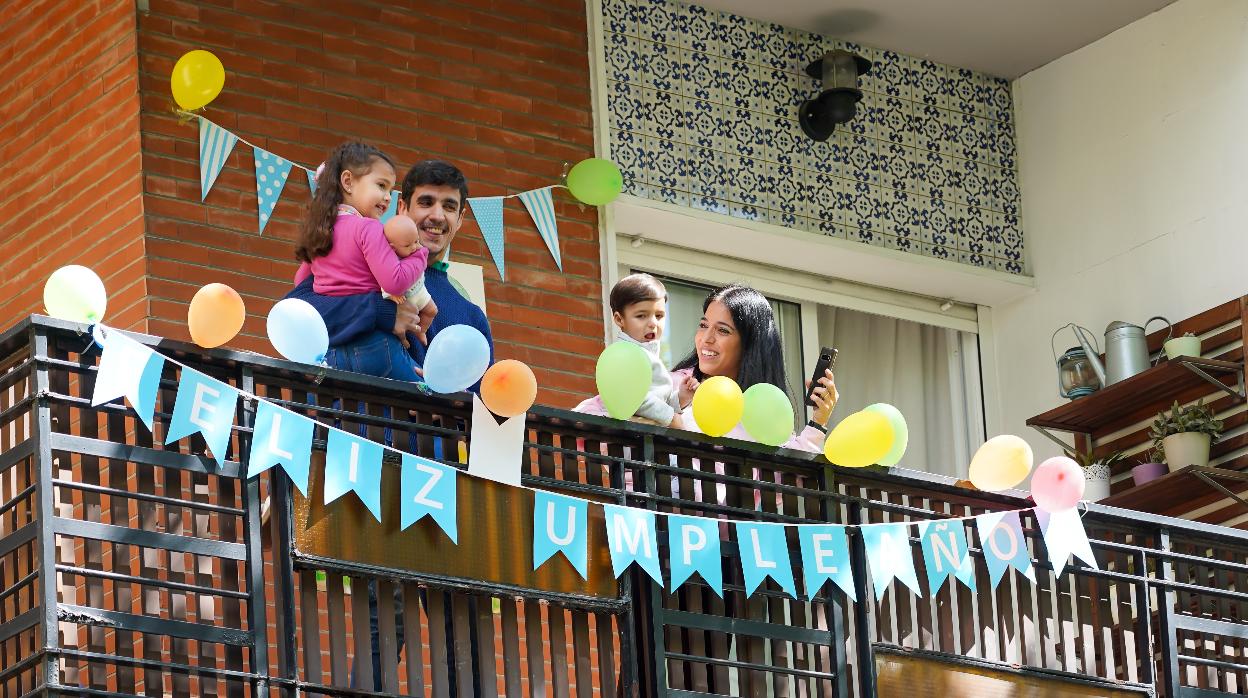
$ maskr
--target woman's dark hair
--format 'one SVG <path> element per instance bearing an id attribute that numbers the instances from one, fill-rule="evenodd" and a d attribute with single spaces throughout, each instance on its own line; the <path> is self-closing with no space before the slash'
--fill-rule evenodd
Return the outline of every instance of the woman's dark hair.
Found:
<path id="1" fill-rule="evenodd" d="M 703 306 L 704 313 L 711 303 L 718 300 L 728 309 L 740 338 L 741 357 L 736 381 L 742 390 L 759 383 L 769 383 L 788 393 L 781 340 L 771 307 L 766 298 L 756 290 L 747 286 L 733 284 L 714 290 L 705 300 Z M 693 368 L 693 376 L 702 382 L 706 377 L 699 369 L 696 346 L 694 351 L 677 365 L 674 370 Z"/>
<path id="2" fill-rule="evenodd" d="M 615 284 L 610 293 L 609 302 L 611 310 L 622 314 L 627 306 L 638 302 L 664 300 L 668 299 L 666 289 L 660 281 L 651 275 L 643 273 L 636 273 L 625 277 Z"/>
<path id="3" fill-rule="evenodd" d="M 302 262 L 310 262 L 314 259 L 326 255 L 332 249 L 333 237 L 332 232 L 337 213 L 337 208 L 344 200 L 340 182 L 342 171 L 349 170 L 356 178 L 367 174 L 378 160 L 386 162 L 393 168 L 395 164 L 386 154 L 374 147 L 358 142 L 348 142 L 337 146 L 324 163 L 316 180 L 316 191 L 306 210 L 295 251 L 296 259 Z"/>

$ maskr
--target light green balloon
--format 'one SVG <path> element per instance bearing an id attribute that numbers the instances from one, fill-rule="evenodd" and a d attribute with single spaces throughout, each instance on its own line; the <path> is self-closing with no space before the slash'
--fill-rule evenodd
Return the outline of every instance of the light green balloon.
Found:
<path id="1" fill-rule="evenodd" d="M 889 420 L 894 432 L 894 442 L 892 447 L 886 455 L 878 461 L 879 465 L 892 467 L 897 464 L 903 456 L 908 444 L 908 429 L 905 418 L 897 408 L 887 403 L 875 403 L 865 408 L 864 411 L 872 411 L 883 415 Z"/>
<path id="2" fill-rule="evenodd" d="M 651 385 L 651 366 L 649 358 L 640 346 L 626 342 L 615 342 L 607 347 L 599 357 L 596 367 L 596 382 L 600 397 L 609 414 L 616 419 L 628 419 L 636 413 Z"/>
<path id="3" fill-rule="evenodd" d="M 103 320 L 107 304 L 107 294 L 103 282 L 91 269 L 78 265 L 68 265 L 58 269 L 52 273 L 45 284 L 44 293 L 44 305 L 49 316 L 68 321 L 93 324 Z"/>
<path id="4" fill-rule="evenodd" d="M 572 195 L 585 204 L 596 206 L 606 204 L 618 197 L 622 190 L 623 184 L 622 175 L 615 163 L 610 160 L 599 158 L 591 158 L 582 161 L 573 167 L 567 176 L 567 186 Z"/>
<path id="5" fill-rule="evenodd" d="M 787 395 L 778 387 L 769 383 L 758 383 L 747 389 L 744 394 L 744 411 L 740 421 L 752 438 L 765 445 L 778 446 L 789 439 L 793 426 L 793 407 Z"/>

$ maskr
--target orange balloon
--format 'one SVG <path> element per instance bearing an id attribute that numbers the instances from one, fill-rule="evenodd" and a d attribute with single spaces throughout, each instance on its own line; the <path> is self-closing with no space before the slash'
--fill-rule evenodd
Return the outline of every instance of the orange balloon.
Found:
<path id="1" fill-rule="evenodd" d="M 191 336 L 194 342 L 204 348 L 213 348 L 223 345 L 235 337 L 242 328 L 246 313 L 243 300 L 235 290 L 225 284 L 213 283 L 204 286 L 194 295 L 188 310 L 188 324 Z"/>
<path id="2" fill-rule="evenodd" d="M 533 371 L 521 361 L 506 359 L 493 364 L 482 377 L 480 394 L 483 402 L 493 413 L 503 417 L 514 417 L 525 413 L 534 404 L 537 393 L 537 383 Z"/>

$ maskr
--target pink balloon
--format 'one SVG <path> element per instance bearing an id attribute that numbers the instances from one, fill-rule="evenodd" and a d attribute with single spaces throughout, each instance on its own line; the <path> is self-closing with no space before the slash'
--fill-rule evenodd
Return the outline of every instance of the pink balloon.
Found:
<path id="1" fill-rule="evenodd" d="M 1032 497 L 1038 507 L 1050 512 L 1054 512 L 1072 508 L 1083 498 L 1085 487 L 1085 477 L 1082 469 L 1073 459 L 1060 456 L 1047 459 L 1037 467 L 1032 477 L 1031 486 Z"/>

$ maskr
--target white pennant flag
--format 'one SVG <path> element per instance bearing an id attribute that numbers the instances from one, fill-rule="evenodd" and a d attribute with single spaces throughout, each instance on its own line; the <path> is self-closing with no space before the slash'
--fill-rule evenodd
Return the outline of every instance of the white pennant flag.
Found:
<path id="1" fill-rule="evenodd" d="M 539 233 L 552 255 L 558 268 L 562 271 L 557 225 L 551 193 L 552 186 L 523 192 L 519 196 L 537 227 Z"/>
<path id="2" fill-rule="evenodd" d="M 1051 513 L 1038 508 L 1034 511 L 1040 524 L 1055 576 L 1060 576 L 1063 571 L 1071 554 L 1094 569 L 1099 569 L 1077 507 Z"/>
<path id="3" fill-rule="evenodd" d="M 103 354 L 97 372 L 91 405 L 96 406 L 122 397 L 126 398 L 145 425 L 151 430 L 157 392 L 165 358 L 146 346 L 114 330 L 97 324 L 93 330 L 95 341 L 103 347 Z"/>
<path id="4" fill-rule="evenodd" d="M 509 418 L 500 425 L 478 397 L 474 395 L 468 459 L 468 475 L 479 477 L 520 487 L 524 439 L 525 415 Z"/>
<path id="5" fill-rule="evenodd" d="M 201 187 L 201 201 L 205 199 L 238 140 L 237 136 L 200 116 L 199 129 L 199 160 Z"/>

